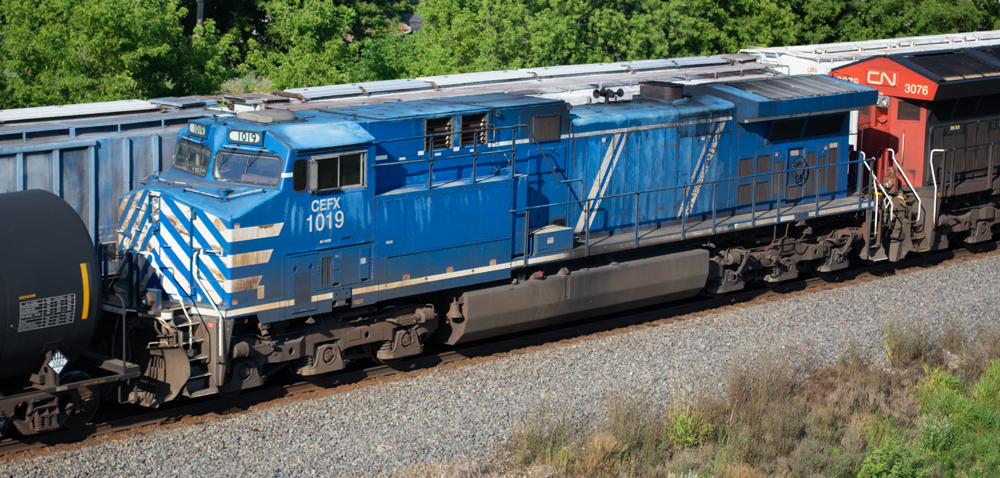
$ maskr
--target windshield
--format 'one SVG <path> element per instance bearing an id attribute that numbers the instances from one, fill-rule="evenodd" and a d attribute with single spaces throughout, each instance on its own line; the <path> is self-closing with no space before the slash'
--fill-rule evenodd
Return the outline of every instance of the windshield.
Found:
<path id="1" fill-rule="evenodd" d="M 214 176 L 216 180 L 247 183 L 272 186 L 277 185 L 280 179 L 282 161 L 278 157 L 259 154 L 223 151 L 216 156 L 216 164 Z"/>
<path id="2" fill-rule="evenodd" d="M 174 169 L 201 177 L 205 177 L 207 173 L 209 160 L 211 153 L 210 148 L 184 140 L 180 140 L 177 145 L 173 160 L 173 165 Z"/>

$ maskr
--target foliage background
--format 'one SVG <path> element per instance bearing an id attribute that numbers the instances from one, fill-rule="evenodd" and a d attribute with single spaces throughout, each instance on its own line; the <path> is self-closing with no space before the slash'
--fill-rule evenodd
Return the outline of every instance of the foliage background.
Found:
<path id="1" fill-rule="evenodd" d="M 0 5 L 0 108 L 8 108 L 179 95 L 261 91 L 327 84 L 537 66 L 732 53 L 743 47 L 820 43 L 1000 29 L 1000 0 L 421 0 L 418 4 L 405 0 L 249 0 L 241 2 L 205 1 L 205 26 L 195 27 L 196 0 L 4 0 Z M 424 17 L 424 28 L 416 34 L 400 35 L 397 22 L 413 12 Z"/>

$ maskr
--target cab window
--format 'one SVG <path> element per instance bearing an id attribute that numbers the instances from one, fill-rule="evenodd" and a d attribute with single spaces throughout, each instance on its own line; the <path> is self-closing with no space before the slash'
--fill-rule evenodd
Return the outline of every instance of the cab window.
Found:
<path id="1" fill-rule="evenodd" d="M 352 152 L 335 155 L 315 157 L 309 161 L 309 192 L 317 192 L 329 190 L 362 187 L 365 183 L 365 152 Z"/>
<path id="2" fill-rule="evenodd" d="M 249 153 L 222 151 L 217 154 L 215 165 L 214 178 L 221 181 L 235 182 L 271 186 L 277 185 L 280 179 L 282 162 L 280 158 L 268 155 Z"/>
<path id="3" fill-rule="evenodd" d="M 200 177 L 205 177 L 208 170 L 209 160 L 211 153 L 209 148 L 186 140 L 180 140 L 177 144 L 173 160 L 173 169 L 184 172 Z"/>

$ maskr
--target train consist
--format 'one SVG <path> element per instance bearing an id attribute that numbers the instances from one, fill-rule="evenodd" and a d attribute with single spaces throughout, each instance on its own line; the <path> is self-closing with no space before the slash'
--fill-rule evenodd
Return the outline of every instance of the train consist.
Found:
<path id="1" fill-rule="evenodd" d="M 172 161 L 120 197 L 114 249 L 87 231 L 77 211 L 49 193 L 31 191 L 0 195 L 0 210 L 8 220 L 1 234 L 0 274 L 2 388 L 0 423 L 28 434 L 87 423 L 100 398 L 155 407 L 180 397 L 236 394 L 287 368 L 303 378 L 335 372 L 359 361 L 391 362 L 419 353 L 430 342 L 457 344 L 705 293 L 724 294 L 753 283 L 776 284 L 806 273 L 823 275 L 845 268 L 853 260 L 898 260 L 906 255 L 989 240 L 997 223 L 995 178 L 1000 110 L 1000 54 L 989 46 L 880 56 L 834 69 L 831 75 L 785 76 L 742 55 L 566 67 L 290 90 L 281 94 L 301 100 L 247 111 L 188 115 L 171 143 Z M 399 96 L 373 96 L 379 85 Z"/>

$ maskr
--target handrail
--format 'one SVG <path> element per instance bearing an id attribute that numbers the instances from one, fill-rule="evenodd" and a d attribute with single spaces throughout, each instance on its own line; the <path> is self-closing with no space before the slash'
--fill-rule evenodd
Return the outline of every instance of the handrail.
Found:
<path id="1" fill-rule="evenodd" d="M 882 185 L 880 184 L 874 171 L 869 164 L 865 161 L 864 165 L 870 172 L 872 176 L 872 182 L 876 185 L 877 189 L 881 190 L 883 195 L 886 199 L 890 207 L 890 218 L 894 216 L 894 207 L 888 193 Z M 880 223 L 878 220 L 878 216 L 879 212 L 876 206 L 876 218 L 875 216 L 877 228 L 880 228 Z M 878 234 L 878 231 L 875 232 Z"/>
<path id="2" fill-rule="evenodd" d="M 780 171 L 775 171 L 744 176 L 727 178 L 710 181 L 665 187 L 637 192 L 640 194 L 647 194 L 697 186 L 703 186 L 732 181 L 745 180 L 761 176 L 779 175 L 791 172 L 792 171 L 787 169 Z M 559 203 L 554 203 L 509 210 L 509 212 L 519 212 L 537 209 L 570 205 L 578 205 L 586 201 L 592 201 L 618 198 L 638 194 L 635 192 L 630 192 L 613 195 L 589 198 L 574 201 L 570 201 Z M 822 168 L 831 168 L 870 161 L 874 158 L 865 158 L 865 159 L 822 165 L 811 166 L 800 170 L 810 170 Z"/>
<path id="3" fill-rule="evenodd" d="M 561 184 L 565 184 L 573 182 L 578 182 L 583 183 L 583 180 L 578 178 L 570 179 L 559 179 L 558 175 L 556 175 L 556 171 L 546 156 L 542 147 L 538 142 L 531 138 L 530 142 L 535 145 L 538 149 L 549 168 L 551 173 L 555 178 L 557 182 Z"/>
<path id="4" fill-rule="evenodd" d="M 224 332 L 223 321 L 225 318 L 213 300 L 207 294 L 208 290 L 201 281 L 201 272 L 200 268 L 196 268 L 193 275 L 198 284 L 206 294 L 206 298 L 216 313 L 219 319 L 219 323 L 217 324 L 218 338 L 218 344 L 217 349 L 219 353 L 220 360 L 224 355 Z M 202 249 L 196 250 L 194 260 L 196 265 L 199 258 L 200 260 Z M 202 322 L 203 327 L 204 326 L 204 322 L 199 311 L 199 317 Z M 190 332 L 189 330 L 189 335 L 194 335 Z M 197 309 L 197 305 L 193 306 Z"/>
<path id="5" fill-rule="evenodd" d="M 757 176 L 770 176 L 781 184 L 790 170 L 782 170 L 737 177 L 727 178 L 683 185 L 679 185 L 636 192 L 632 192 L 591 198 L 512 209 L 508 212 L 513 214 L 524 213 L 524 260 L 527 265 L 529 250 L 528 244 L 530 231 L 528 218 L 531 210 L 573 205 L 581 205 L 584 209 L 584 215 L 588 218 L 592 202 L 630 197 L 634 196 L 636 205 L 634 231 L 635 236 L 634 241 L 637 248 L 639 241 L 639 203 L 641 195 L 667 191 L 712 185 L 713 190 L 712 199 L 712 230 L 714 235 L 717 222 L 717 216 L 716 191 L 719 183 L 737 181 L 750 179 L 755 182 Z M 811 166 L 802 170 L 807 170 L 851 165 L 857 163 L 863 163 L 867 169 L 871 172 L 872 182 L 877 183 L 873 169 L 869 164 L 875 158 L 866 158 L 862 152 L 860 159 L 837 163 Z M 686 236 L 686 218 L 689 214 L 685 212 L 687 201 L 685 200 L 680 215 L 682 237 Z M 585 237 L 585 255 L 589 257 L 591 228 L 588 221 L 584 231 Z M 779 219 L 783 188 L 779 185 L 777 198 Z M 860 188 L 860 181 L 861 175 L 859 173 L 859 209 L 863 197 Z M 890 210 L 894 213 L 894 206 L 890 203 Z M 876 222 L 878 219 L 878 208 L 876 208 Z M 814 194 L 820 195 L 818 187 Z M 757 203 L 754 199 L 751 207 Z M 823 210 L 817 206 L 817 211 Z M 888 193 L 883 189 L 887 198 Z M 878 189 L 883 187 L 877 184 Z"/>
<path id="6" fill-rule="evenodd" d="M 932 178 L 934 195 L 933 200 L 933 210 L 932 221 L 933 219 L 932 227 L 937 227 L 937 213 L 938 191 L 938 186 L 933 159 L 935 152 L 947 153 L 947 149 L 932 149 L 929 154 L 929 164 Z M 992 170 L 987 174 L 993 175 Z"/>
<path id="7" fill-rule="evenodd" d="M 376 168 L 409 164 L 424 163 L 443 160 L 453 160 L 465 157 L 472 157 L 477 155 L 500 154 L 516 151 L 513 149 L 496 150 L 492 151 L 484 151 L 473 153 L 467 152 L 442 158 L 427 158 L 409 159 L 401 161 L 383 162 L 377 162 L 372 166 Z"/>
<path id="8" fill-rule="evenodd" d="M 889 147 L 885 150 L 891 153 L 890 157 L 902 177 L 913 193 L 916 197 L 918 204 L 918 213 L 916 221 L 919 223 L 922 215 L 922 201 L 919 194 L 915 190 L 912 184 L 898 162 L 895 157 L 895 151 Z M 905 141 L 905 134 L 904 139 Z"/>
<path id="9" fill-rule="evenodd" d="M 424 139 L 467 133 L 498 131 L 509 129 L 513 130 L 517 128 L 527 128 L 528 124 L 515 124 L 515 125 L 491 127 L 468 130 L 454 130 L 451 132 L 429 134 L 383 140 L 374 140 L 372 144 L 380 144 L 419 139 Z M 475 144 L 486 145 L 491 142 L 483 143 L 477 143 Z"/>

